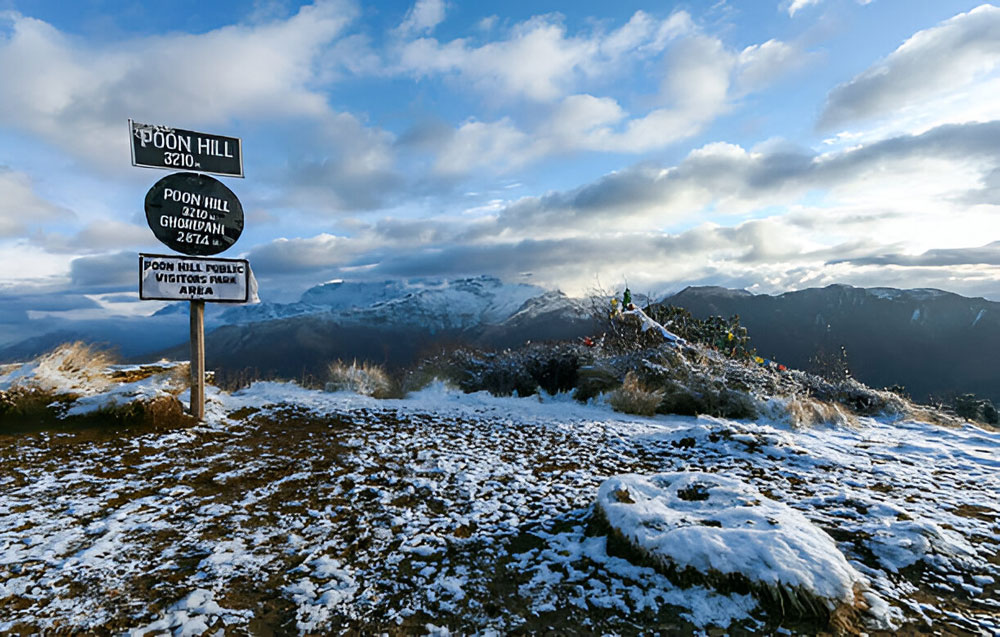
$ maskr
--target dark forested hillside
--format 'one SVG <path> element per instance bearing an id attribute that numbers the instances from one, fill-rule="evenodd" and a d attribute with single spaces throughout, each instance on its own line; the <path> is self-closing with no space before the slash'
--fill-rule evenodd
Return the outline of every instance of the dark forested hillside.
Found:
<path id="1" fill-rule="evenodd" d="M 715 287 L 689 287 L 661 302 L 685 308 L 697 317 L 738 314 L 751 335 L 751 343 L 761 355 L 800 369 L 812 369 L 839 356 L 843 346 L 850 373 L 867 384 L 878 387 L 900 384 L 916 399 L 941 398 L 968 392 L 1000 402 L 1000 303 L 929 289 L 903 290 L 834 285 L 771 296 Z"/>

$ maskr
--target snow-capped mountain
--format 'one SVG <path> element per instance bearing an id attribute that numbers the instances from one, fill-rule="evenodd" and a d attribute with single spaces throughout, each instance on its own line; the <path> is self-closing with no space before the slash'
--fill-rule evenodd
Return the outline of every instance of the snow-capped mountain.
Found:
<path id="1" fill-rule="evenodd" d="M 311 315 L 343 325 L 394 325 L 426 328 L 433 332 L 451 329 L 467 329 L 475 326 L 501 323 L 516 312 L 530 299 L 549 294 L 541 287 L 524 284 L 507 284 L 494 277 L 481 276 L 448 280 L 427 280 L 367 282 L 334 281 L 315 286 L 304 293 L 298 302 L 287 304 L 264 303 L 230 308 L 219 316 L 219 322 L 226 324 L 241 324 L 299 316 Z"/>
<path id="2" fill-rule="evenodd" d="M 593 333 L 597 329 L 589 310 L 589 303 L 532 285 L 505 283 L 496 278 L 483 276 L 450 280 L 393 281 L 377 283 L 326 283 L 306 291 L 298 302 L 290 304 L 264 304 L 231 308 L 219 317 L 224 322 L 207 337 L 207 359 L 210 366 L 241 369 L 247 367 L 283 375 L 321 374 L 331 360 L 371 360 L 402 368 L 441 348 L 461 344 L 498 348 L 519 346 L 526 341 L 573 339 Z M 164 353 L 170 357 L 184 358 L 187 354 L 186 343 Z"/>

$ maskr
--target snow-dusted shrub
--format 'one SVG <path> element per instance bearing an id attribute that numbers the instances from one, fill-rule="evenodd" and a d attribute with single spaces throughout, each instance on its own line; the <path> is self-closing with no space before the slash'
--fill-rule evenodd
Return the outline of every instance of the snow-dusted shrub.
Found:
<path id="1" fill-rule="evenodd" d="M 998 424 L 1000 421 L 1000 414 L 997 409 L 990 400 L 976 397 L 973 393 L 967 393 L 956 397 L 952 402 L 952 407 L 958 417 L 968 420 L 972 420 L 989 424 Z"/>
<path id="2" fill-rule="evenodd" d="M 621 387 L 610 393 L 607 400 L 614 410 L 625 413 L 648 416 L 653 416 L 664 397 L 664 390 L 654 389 L 649 389 L 640 383 L 635 372 L 629 371 L 626 375 Z"/>
<path id="3" fill-rule="evenodd" d="M 612 366 L 605 364 L 585 365 L 579 369 L 577 384 L 573 395 L 574 399 L 585 402 L 603 393 L 609 392 L 617 388 L 620 384 L 620 377 L 617 372 Z"/>
<path id="4" fill-rule="evenodd" d="M 836 384 L 836 391 L 835 400 L 839 403 L 848 407 L 856 414 L 873 416 L 880 415 L 900 415 L 906 412 L 908 404 L 906 400 L 897 394 L 890 391 L 873 389 L 852 378 L 848 378 L 841 382 Z"/>
<path id="5" fill-rule="evenodd" d="M 6 391 L 0 391 L 0 433 L 15 433 L 52 429 L 105 429 L 118 430 L 128 428 L 166 429 L 193 424 L 193 419 L 185 413 L 184 407 L 175 396 L 161 392 L 151 397 L 131 396 L 127 394 L 113 396 L 115 389 L 110 392 L 81 397 L 64 394 L 57 394 L 39 388 L 18 386 Z"/>
<path id="6" fill-rule="evenodd" d="M 431 377 L 450 382 L 466 392 L 487 391 L 494 395 L 505 396 L 516 394 L 521 397 L 536 394 L 540 389 L 552 394 L 573 390 L 577 385 L 580 367 L 589 363 L 590 355 L 582 346 L 568 343 L 534 343 L 518 349 L 496 352 L 467 348 L 458 349 L 446 355 L 423 361 L 419 367 L 408 375 L 407 386 L 416 385 Z"/>
<path id="7" fill-rule="evenodd" d="M 862 611 L 885 605 L 869 591 L 866 579 L 850 565 L 833 540 L 796 510 L 765 497 L 751 485 L 719 475 L 696 472 L 679 472 L 648 475 L 627 474 L 610 478 L 600 486 L 595 507 L 596 525 L 606 527 L 614 540 L 624 544 L 637 556 L 682 586 L 705 585 L 724 591 L 751 591 L 767 609 L 791 618 L 808 618 L 827 623 L 837 632 L 858 632 Z"/>
<path id="8" fill-rule="evenodd" d="M 826 424 L 835 425 L 852 425 L 857 423 L 857 418 L 849 411 L 837 403 L 817 400 L 806 396 L 792 396 L 788 398 L 775 398 L 765 401 L 762 406 L 761 411 L 774 420 L 783 421 L 795 427 L 807 427 Z"/>
<path id="9" fill-rule="evenodd" d="M 32 430 L 49 425 L 58 421 L 61 411 L 62 404 L 70 400 L 71 396 L 59 396 L 50 391 L 28 386 L 16 386 L 6 390 L 0 390 L 0 433 L 12 433 L 25 430 Z"/>
<path id="10" fill-rule="evenodd" d="M 350 391 L 363 395 L 378 398 L 385 398 L 393 395 L 393 386 L 391 380 L 382 367 L 368 362 L 359 363 L 355 360 L 350 365 L 338 360 L 328 366 L 328 381 L 325 387 L 326 391 Z"/>
<path id="11" fill-rule="evenodd" d="M 106 350 L 79 341 L 60 345 L 49 352 L 20 367 L 6 376 L 5 383 L 10 387 L 18 386 L 34 388 L 42 391 L 63 394 L 84 395 L 98 393 L 105 390 L 113 384 L 108 371 L 109 366 L 115 362 L 113 356 Z"/>

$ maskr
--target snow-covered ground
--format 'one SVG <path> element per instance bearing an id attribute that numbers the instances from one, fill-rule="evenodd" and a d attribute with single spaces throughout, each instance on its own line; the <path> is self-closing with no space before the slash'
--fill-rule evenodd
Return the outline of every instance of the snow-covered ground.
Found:
<path id="1" fill-rule="evenodd" d="M 205 424 L 166 431 L 54 431 L 0 437 L 0 631 L 199 635 L 260 633 L 265 627 L 300 633 L 375 632 L 507 634 L 512 631 L 610 633 L 707 631 L 713 627 L 773 633 L 782 622 L 760 608 L 753 595 L 674 583 L 659 570 L 627 560 L 592 523 L 599 485 L 616 475 L 707 471 L 773 501 L 785 516 L 827 533 L 833 541 L 814 541 L 830 564 L 845 566 L 869 585 L 877 621 L 903 629 L 927 626 L 945 633 L 997 634 L 1000 630 L 1000 502 L 1000 435 L 969 425 L 958 428 L 863 419 L 859 426 L 794 430 L 777 423 L 662 416 L 649 419 L 616 414 L 603 404 L 580 405 L 567 397 L 500 398 L 455 392 L 439 384 L 399 401 L 307 390 L 291 384 L 261 382 L 231 395 L 212 390 Z M 109 400 L 155 395 L 155 378 L 93 391 L 76 409 L 91 409 Z"/>

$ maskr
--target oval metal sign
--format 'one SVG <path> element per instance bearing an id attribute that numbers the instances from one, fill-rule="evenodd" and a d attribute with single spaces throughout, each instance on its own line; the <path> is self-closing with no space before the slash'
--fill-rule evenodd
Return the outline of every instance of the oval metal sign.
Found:
<path id="1" fill-rule="evenodd" d="M 145 199 L 145 211 L 148 224 L 157 239 L 175 251 L 188 255 L 205 256 L 217 254 L 226 250 L 236 242 L 244 229 L 244 216 L 242 206 L 235 194 L 220 181 L 207 175 L 186 172 L 168 175 L 156 183 L 148 192 Z"/>

